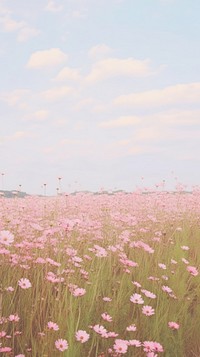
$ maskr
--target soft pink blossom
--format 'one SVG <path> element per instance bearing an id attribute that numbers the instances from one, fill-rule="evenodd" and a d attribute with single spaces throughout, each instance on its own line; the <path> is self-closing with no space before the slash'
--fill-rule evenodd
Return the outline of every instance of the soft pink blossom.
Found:
<path id="1" fill-rule="evenodd" d="M 77 341 L 82 342 L 80 343 L 85 343 L 87 340 L 88 342 L 88 340 L 90 336 L 86 331 L 82 330 L 78 330 L 75 335 Z"/>
<path id="2" fill-rule="evenodd" d="M 58 350 L 62 352 L 68 349 L 68 344 L 67 340 L 63 339 L 59 339 L 55 341 L 55 346 Z"/>

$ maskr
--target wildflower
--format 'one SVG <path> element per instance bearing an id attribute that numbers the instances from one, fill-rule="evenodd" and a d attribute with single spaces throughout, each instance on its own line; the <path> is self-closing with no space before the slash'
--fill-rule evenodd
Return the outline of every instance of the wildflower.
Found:
<path id="1" fill-rule="evenodd" d="M 86 342 L 86 340 L 87 342 L 90 336 L 86 331 L 82 330 L 78 330 L 75 335 L 76 336 L 76 340 L 82 343 Z"/>
<path id="2" fill-rule="evenodd" d="M 172 322 L 168 322 L 168 327 L 174 330 L 178 330 L 180 326 L 178 323 L 174 322 L 170 321 Z"/>
<path id="3" fill-rule="evenodd" d="M 142 311 L 142 313 L 146 315 L 146 316 L 150 316 L 155 314 L 155 310 L 150 306 L 146 305 L 147 306 L 143 306 Z"/>
<path id="4" fill-rule="evenodd" d="M 31 287 L 32 286 L 30 281 L 28 281 L 30 280 L 26 278 L 22 278 L 18 281 L 18 285 L 23 289 L 27 289 Z"/>
<path id="5" fill-rule="evenodd" d="M 137 304 L 143 304 L 144 302 L 144 301 L 141 296 L 141 295 L 136 293 L 134 294 L 130 297 L 130 301 Z"/>
<path id="6" fill-rule="evenodd" d="M 0 230 L 0 244 L 2 244 L 8 246 L 12 243 L 14 242 L 14 236 L 10 231 L 6 230 L 2 230 L 1 232 Z"/>
<path id="7" fill-rule="evenodd" d="M 187 266 L 187 270 L 191 275 L 196 276 L 199 274 L 197 268 L 196 268 L 192 266 Z"/>
<path id="8" fill-rule="evenodd" d="M 58 331 L 59 330 L 59 326 L 55 323 L 51 321 L 50 320 L 47 324 L 48 329 L 51 330 Z"/>
<path id="9" fill-rule="evenodd" d="M 0 331 L 0 338 L 2 338 L 6 336 L 6 332 L 4 331 Z"/>
<path id="10" fill-rule="evenodd" d="M 23 354 L 18 354 L 20 355 L 15 355 L 15 357 L 25 357 L 25 355 Z"/>
<path id="11" fill-rule="evenodd" d="M 115 351 L 116 352 L 121 354 L 125 354 L 127 352 L 128 346 L 128 341 L 123 340 L 119 339 L 117 339 L 116 338 L 115 343 L 113 347 Z"/>
<path id="12" fill-rule="evenodd" d="M 103 338 L 105 334 L 106 336 L 107 330 L 101 325 L 98 324 L 93 326 L 93 330 L 97 333 L 103 336 Z"/>
<path id="13" fill-rule="evenodd" d="M 182 262 L 186 263 L 184 264 L 189 264 L 189 261 L 184 258 L 182 258 Z"/>
<path id="14" fill-rule="evenodd" d="M 12 350 L 12 348 L 8 347 L 0 347 L 0 352 L 5 353 L 10 353 Z"/>
<path id="15" fill-rule="evenodd" d="M 166 270 L 167 269 L 165 264 L 159 263 L 158 266 L 162 269 Z"/>
<path id="16" fill-rule="evenodd" d="M 141 289 L 141 292 L 145 294 L 145 296 L 150 298 L 155 299 L 156 297 L 157 296 L 153 293 L 147 290 L 143 289 Z"/>
<path id="17" fill-rule="evenodd" d="M 102 313 L 101 316 L 105 321 L 112 322 L 112 317 L 110 315 L 106 313 Z"/>
<path id="18" fill-rule="evenodd" d="M 141 288 L 141 284 L 135 281 L 131 283 L 134 283 L 132 284 L 139 288 Z"/>
<path id="19" fill-rule="evenodd" d="M 126 329 L 128 331 L 136 331 L 137 328 L 136 328 L 135 324 L 131 324 L 133 325 L 129 325 Z"/>
<path id="20" fill-rule="evenodd" d="M 141 342 L 139 340 L 133 339 L 134 340 L 129 340 L 128 342 L 129 346 L 141 347 L 139 346 L 141 346 Z"/>
<path id="21" fill-rule="evenodd" d="M 68 349 L 68 344 L 67 340 L 63 339 L 59 339 L 55 341 L 55 346 L 58 350 L 62 352 Z"/>
<path id="22" fill-rule="evenodd" d="M 162 290 L 165 292 L 170 293 L 172 293 L 172 289 L 170 287 L 166 286 L 162 286 Z"/>
<path id="23" fill-rule="evenodd" d="M 73 296 L 78 297 L 79 296 L 83 296 L 86 292 L 87 291 L 83 288 L 75 288 L 73 292 L 72 291 Z"/>
<path id="24" fill-rule="evenodd" d="M 111 298 L 107 297 L 103 297 L 103 301 L 107 302 L 111 302 L 113 300 Z"/>
<path id="25" fill-rule="evenodd" d="M 188 246 L 181 246 L 181 249 L 186 251 L 190 249 Z"/>
<path id="26" fill-rule="evenodd" d="M 17 322 L 21 319 L 20 318 L 17 314 L 15 315 L 10 315 L 8 318 L 9 321 L 12 322 Z"/>

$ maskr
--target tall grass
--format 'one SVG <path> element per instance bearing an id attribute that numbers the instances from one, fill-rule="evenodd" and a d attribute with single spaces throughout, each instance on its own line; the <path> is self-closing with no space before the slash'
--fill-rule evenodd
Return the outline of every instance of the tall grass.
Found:
<path id="1" fill-rule="evenodd" d="M 64 197 L 48 198 L 1 199 L 0 240 L 0 273 L 1 279 L 0 302 L 0 349 L 2 356 L 13 356 L 52 357 L 62 356 L 75 357 L 120 356 L 124 355 L 137 357 L 161 355 L 167 357 L 191 357 L 200 356 L 200 279 L 198 271 L 200 264 L 200 192 L 196 191 L 188 195 L 179 192 L 175 194 L 157 193 L 146 195 L 141 193 L 106 195 L 80 195 Z M 145 351 L 145 340 L 160 343 L 160 352 L 153 348 L 149 352 Z M 76 339 L 76 333 L 79 329 L 89 334 L 89 339 L 82 343 Z M 14 234 L 14 241 L 9 244 L 2 240 L 4 230 Z M 59 339 L 67 340 L 68 346 L 62 352 L 54 343 Z M 140 294 L 144 302 L 140 305 L 129 300 L 135 293 Z M 19 282 L 22 277 L 30 280 L 31 288 L 21 288 Z M 141 311 L 146 304 L 154 309 L 154 314 L 147 316 Z M 50 329 L 47 324 L 51 321 L 58 325 L 58 330 Z M 95 325 L 103 326 L 108 332 L 100 333 Z M 177 329 L 170 328 L 168 322 L 177 322 Z M 125 352 L 116 348 L 121 344 L 126 344 Z M 107 313 L 112 321 L 104 320 L 102 313 Z M 128 331 L 127 326 L 136 325 L 136 331 Z M 12 321 L 12 315 L 17 316 L 20 321 Z M 79 296 L 75 296 L 77 292 L 83 292 Z M 148 292 L 155 294 L 148 297 Z"/>

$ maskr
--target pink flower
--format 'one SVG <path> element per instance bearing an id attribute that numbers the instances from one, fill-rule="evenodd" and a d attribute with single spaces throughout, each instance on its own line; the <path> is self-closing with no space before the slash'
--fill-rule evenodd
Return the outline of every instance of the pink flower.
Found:
<path id="1" fill-rule="evenodd" d="M 144 300 L 143 300 L 141 295 L 136 293 L 134 294 L 130 297 L 130 301 L 137 304 L 143 304 L 144 302 Z"/>
<path id="2" fill-rule="evenodd" d="M 103 336 L 105 336 L 107 332 L 107 330 L 101 325 L 98 324 L 93 326 L 93 330 L 97 333 Z"/>
<path id="3" fill-rule="evenodd" d="M 58 350 L 62 352 L 68 349 L 68 344 L 67 340 L 63 339 L 59 339 L 55 341 L 55 346 Z"/>
<path id="4" fill-rule="evenodd" d="M 14 236 L 10 231 L 6 230 L 2 230 L 1 232 L 0 230 L 0 244 L 2 244 L 8 246 L 12 243 L 14 242 Z"/>
<path id="5" fill-rule="evenodd" d="M 20 355 L 15 355 L 15 357 L 25 357 L 25 355 L 23 354 L 18 354 Z"/>
<path id="6" fill-rule="evenodd" d="M 12 350 L 12 348 L 8 347 L 0 347 L 0 352 L 5 353 L 10 353 Z"/>
<path id="7" fill-rule="evenodd" d="M 162 263 L 159 263 L 158 266 L 162 269 L 166 270 L 166 265 Z"/>
<path id="8" fill-rule="evenodd" d="M 102 313 L 101 316 L 105 321 L 112 322 L 112 317 L 110 315 L 106 313 Z"/>
<path id="9" fill-rule="evenodd" d="M 76 340 L 82 343 L 86 342 L 86 340 L 87 342 L 90 336 L 86 331 L 82 330 L 78 330 L 75 335 L 76 336 Z"/>
<path id="10" fill-rule="evenodd" d="M 119 339 L 117 339 L 116 338 L 115 343 L 113 347 L 115 351 L 116 352 L 120 354 L 125 354 L 127 352 L 128 348 L 128 341 L 123 340 Z"/>
<path id="11" fill-rule="evenodd" d="M 72 293 L 75 297 L 82 296 L 86 293 L 86 290 L 83 288 L 75 288 Z"/>
<path id="12" fill-rule="evenodd" d="M 168 322 L 168 327 L 175 330 L 178 330 L 180 326 L 178 323 L 174 322 Z"/>
<path id="13" fill-rule="evenodd" d="M 155 310 L 150 306 L 146 305 L 147 306 L 143 306 L 142 311 L 142 313 L 146 315 L 146 316 L 150 316 L 155 314 Z"/>
<path id="14" fill-rule="evenodd" d="M 27 289 L 31 287 L 32 286 L 30 281 L 28 281 L 30 280 L 26 278 L 22 278 L 18 281 L 18 285 L 23 289 Z"/>
<path id="15" fill-rule="evenodd" d="M 51 330 L 58 331 L 59 330 L 59 326 L 55 323 L 51 321 L 50 320 L 47 324 L 48 329 Z"/>
<path id="16" fill-rule="evenodd" d="M 170 287 L 166 286 L 162 286 L 162 290 L 165 292 L 170 293 L 172 293 L 172 289 Z"/>
<path id="17" fill-rule="evenodd" d="M 113 300 L 111 298 L 107 297 L 103 297 L 103 301 L 107 302 L 111 302 Z"/>
<path id="18" fill-rule="evenodd" d="M 196 268 L 192 266 L 187 266 L 187 270 L 191 275 L 196 276 L 199 274 L 197 268 Z"/>
<path id="19" fill-rule="evenodd" d="M 155 299 L 156 297 L 157 296 L 153 293 L 147 290 L 143 289 L 141 289 L 141 292 L 145 294 L 145 296 L 150 298 Z"/>
<path id="20" fill-rule="evenodd" d="M 129 340 L 129 344 L 128 342 L 129 346 L 141 347 L 139 346 L 141 346 L 141 342 L 139 340 L 133 339 L 134 340 Z"/>
<path id="21" fill-rule="evenodd" d="M 18 322 L 20 319 L 18 315 L 17 314 L 15 315 L 10 315 L 8 318 L 9 321 L 14 322 Z"/>
<path id="22" fill-rule="evenodd" d="M 133 325 L 129 325 L 126 329 L 128 331 L 136 331 L 137 328 L 136 328 L 135 324 L 131 324 Z"/>

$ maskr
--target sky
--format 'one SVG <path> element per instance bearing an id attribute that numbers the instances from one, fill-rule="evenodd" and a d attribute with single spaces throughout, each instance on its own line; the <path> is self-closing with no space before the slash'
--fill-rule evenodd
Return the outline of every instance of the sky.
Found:
<path id="1" fill-rule="evenodd" d="M 42 194 L 46 183 L 46 193 L 53 196 L 57 191 L 68 192 L 79 190 L 97 191 L 101 189 L 133 191 L 139 187 L 154 187 L 164 182 L 167 189 L 171 189 L 180 181 L 189 188 L 200 184 L 200 24 L 199 20 L 200 4 L 199 0 L 94 0 L 0 0 L 0 157 L 1 189 L 8 190 L 20 189 L 31 194 Z"/>

